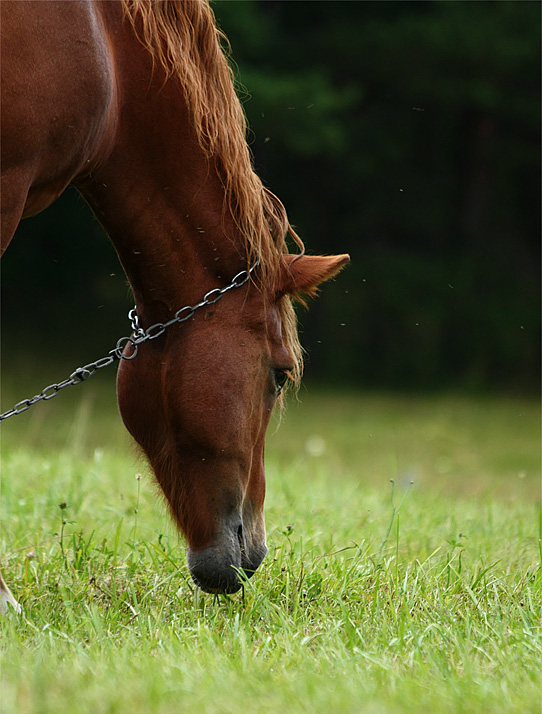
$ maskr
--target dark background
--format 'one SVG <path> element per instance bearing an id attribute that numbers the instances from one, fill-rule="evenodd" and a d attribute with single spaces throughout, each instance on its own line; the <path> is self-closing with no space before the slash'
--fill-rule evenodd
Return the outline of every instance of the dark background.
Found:
<path id="1" fill-rule="evenodd" d="M 250 139 L 258 174 L 283 201 L 309 252 L 350 252 L 352 264 L 301 317 L 303 342 L 309 351 L 306 380 L 327 385 L 348 385 L 374 389 L 449 389 L 538 393 L 540 372 L 540 2 L 355 2 L 219 1 L 213 4 L 220 25 L 229 37 L 251 130 Z M 125 315 L 133 301 L 115 254 L 81 198 L 71 188 L 56 204 L 36 218 L 23 221 L 2 263 L 2 367 L 6 373 L 45 364 L 74 366 L 103 356 L 129 328 Z"/>

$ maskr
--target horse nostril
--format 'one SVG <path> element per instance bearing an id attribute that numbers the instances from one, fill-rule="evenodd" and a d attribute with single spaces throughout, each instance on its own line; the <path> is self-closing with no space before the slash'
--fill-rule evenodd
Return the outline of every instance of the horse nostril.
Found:
<path id="1" fill-rule="evenodd" d="M 243 528 L 240 524 L 237 530 L 237 537 L 239 544 L 241 554 L 242 554 L 246 551 L 245 550 L 243 535 Z"/>

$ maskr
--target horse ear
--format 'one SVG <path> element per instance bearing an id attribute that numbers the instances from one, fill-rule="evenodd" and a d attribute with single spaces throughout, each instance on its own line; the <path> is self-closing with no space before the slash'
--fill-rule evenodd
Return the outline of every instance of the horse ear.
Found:
<path id="1" fill-rule="evenodd" d="M 298 295 L 302 293 L 312 297 L 317 294 L 319 285 L 336 275 L 350 259 L 348 254 L 332 256 L 283 255 L 282 277 L 281 286 L 278 292 L 279 296 L 287 294 Z"/>

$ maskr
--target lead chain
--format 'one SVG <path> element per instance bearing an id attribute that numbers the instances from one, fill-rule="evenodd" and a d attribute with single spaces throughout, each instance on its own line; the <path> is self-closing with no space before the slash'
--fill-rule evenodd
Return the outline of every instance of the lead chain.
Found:
<path id="1" fill-rule="evenodd" d="M 12 408 L 0 415 L 0 423 L 9 417 L 23 413 L 36 403 L 43 400 L 47 401 L 58 395 L 60 391 L 66 387 L 80 384 L 95 374 L 98 370 L 108 366 L 121 359 L 132 360 L 137 356 L 138 346 L 144 342 L 158 338 L 173 324 L 185 322 L 193 317 L 196 311 L 206 306 L 214 304 L 220 300 L 226 292 L 243 286 L 249 281 L 252 273 L 259 264 L 258 260 L 250 269 L 239 272 L 228 285 L 222 288 L 214 288 L 205 294 L 202 301 L 193 306 L 185 306 L 178 310 L 172 319 L 164 323 L 160 322 L 153 324 L 145 330 L 141 327 L 135 307 L 130 310 L 128 315 L 132 328 L 132 332 L 130 336 L 121 337 L 108 355 L 77 369 L 65 380 L 47 386 L 38 394 L 17 403 Z M 132 353 L 128 356 L 125 351 L 129 343 L 132 347 Z"/>

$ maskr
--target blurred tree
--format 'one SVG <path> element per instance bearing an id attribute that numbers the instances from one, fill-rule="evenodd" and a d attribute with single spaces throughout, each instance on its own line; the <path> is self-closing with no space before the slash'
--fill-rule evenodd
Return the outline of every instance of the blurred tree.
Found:
<path id="1" fill-rule="evenodd" d="M 537 388 L 539 381 L 540 312 L 539 307 L 540 222 L 540 4 L 524 2 L 306 2 L 265 0 L 217 1 L 213 5 L 220 25 L 229 37 L 238 69 L 240 92 L 251 127 L 250 139 L 257 169 L 267 185 L 281 197 L 311 252 L 351 252 L 353 264 L 301 318 L 309 354 L 308 377 L 382 387 Z M 39 323 L 47 341 L 51 322 L 73 320 L 84 313 L 80 344 L 107 333 L 109 343 L 125 326 L 124 309 L 130 300 L 113 251 L 98 235 L 99 229 L 79 202 L 68 196 L 61 205 L 22 225 L 3 263 L 4 345 L 20 327 Z"/>

